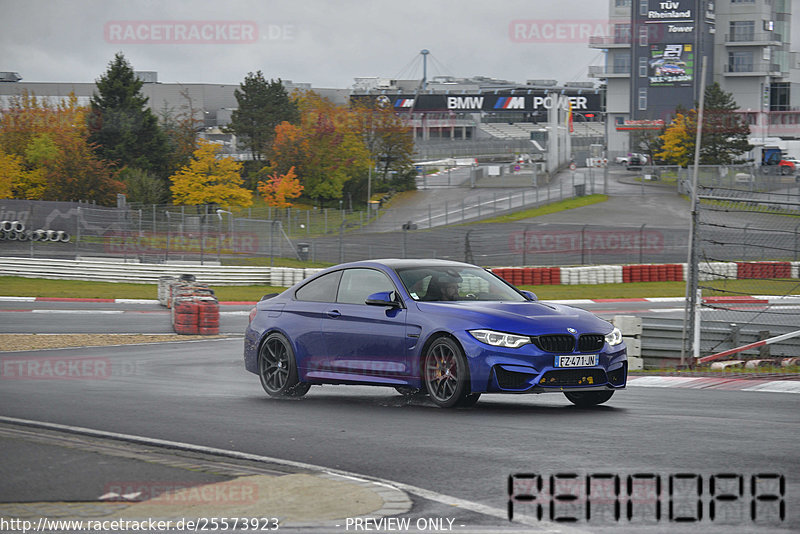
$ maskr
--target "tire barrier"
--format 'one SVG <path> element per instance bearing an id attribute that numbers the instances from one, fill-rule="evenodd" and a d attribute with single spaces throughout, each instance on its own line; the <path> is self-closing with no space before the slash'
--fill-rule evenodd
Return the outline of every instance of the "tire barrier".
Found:
<path id="1" fill-rule="evenodd" d="M 788 278 L 792 277 L 792 264 L 789 262 L 749 262 L 747 263 L 737 263 L 737 278 L 742 279 L 761 279 Z"/>
<path id="2" fill-rule="evenodd" d="M 684 281 L 683 264 L 662 264 L 656 265 L 649 264 L 645 265 L 627 265 L 622 267 L 622 283 L 637 282 L 679 281 Z"/>
<path id="3" fill-rule="evenodd" d="M 212 289 L 206 284 L 197 283 L 194 275 L 185 274 L 178 276 L 163 276 L 159 278 L 158 293 L 159 302 L 171 309 L 171 317 L 174 331 L 178 334 L 191 335 L 219 335 L 219 303 Z"/>
<path id="4" fill-rule="evenodd" d="M 556 285 L 561 284 L 561 272 L 562 268 L 556 267 L 529 267 L 525 268 L 498 268 L 490 270 L 513 285 Z"/>
<path id="5" fill-rule="evenodd" d="M 687 264 L 642 264 L 640 265 L 609 265 L 578 267 L 554 267 L 494 268 L 490 270 L 515 286 L 562 285 L 586 285 L 618 283 L 685 281 L 687 276 Z M 800 262 L 700 262 L 699 267 L 699 280 L 704 281 L 720 279 L 776 279 L 800 278 Z"/>
<path id="6" fill-rule="evenodd" d="M 24 224 L 19 221 L 11 221 L 5 220 L 0 222 L 0 241 L 12 241 L 55 242 L 68 243 L 72 240 L 70 234 L 65 231 L 47 230 L 43 229 L 31 230 L 26 230 Z"/>

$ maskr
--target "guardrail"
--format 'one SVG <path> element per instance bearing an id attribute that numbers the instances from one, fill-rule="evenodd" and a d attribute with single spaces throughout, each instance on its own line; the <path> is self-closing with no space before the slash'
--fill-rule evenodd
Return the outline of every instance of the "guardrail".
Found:
<path id="1" fill-rule="evenodd" d="M 797 329 L 774 324 L 754 323 L 739 326 L 723 321 L 703 321 L 702 333 L 704 345 L 715 346 L 717 351 L 753 344 L 744 356 L 752 357 L 791 357 L 800 354 L 800 341 L 796 338 L 783 341 L 769 346 L 769 354 L 759 345 L 754 344 L 771 336 L 784 334 Z M 647 368 L 673 368 L 679 363 L 683 336 L 683 318 L 671 318 L 651 316 L 643 316 L 642 321 L 641 354 Z"/>
<path id="2" fill-rule="evenodd" d="M 209 266 L 178 264 L 154 264 L 89 260 L 70 260 L 0 257 L 0 275 L 34 278 L 139 283 L 157 283 L 160 277 L 170 275 L 193 274 L 198 282 L 214 285 L 269 285 L 281 287 L 288 287 L 319 271 L 319 269 L 285 268 L 279 267 L 219 266 Z"/>
<path id="3" fill-rule="evenodd" d="M 161 264 L 80 259 L 76 260 L 0 257 L 0 275 L 39 278 L 142 283 L 157 283 L 159 278 L 164 275 L 193 274 L 200 282 L 216 285 L 266 285 L 288 287 L 319 271 L 321 269 L 206 265 L 171 263 Z M 641 265 L 606 265 L 575 267 L 556 267 L 492 268 L 493 272 L 515 285 L 560 285 L 622 283 L 649 281 L 684 281 L 686 277 L 686 264 L 645 264 Z M 800 274 L 800 262 L 700 262 L 701 281 L 717 278 L 734 279 L 798 278 Z"/>

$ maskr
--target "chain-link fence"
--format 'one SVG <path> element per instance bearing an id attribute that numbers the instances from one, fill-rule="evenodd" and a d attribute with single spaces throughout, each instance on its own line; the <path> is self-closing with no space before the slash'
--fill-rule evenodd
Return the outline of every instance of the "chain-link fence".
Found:
<path id="1" fill-rule="evenodd" d="M 493 178 L 512 187 L 500 188 L 477 187 L 451 201 L 446 200 L 403 209 L 386 209 L 379 205 L 370 212 L 352 210 L 344 200 L 338 208 L 309 209 L 256 207 L 244 209 L 204 206 L 124 205 L 116 208 L 104 207 L 83 203 L 0 200 L 0 254 L 7 256 L 46 257 L 105 257 L 156 263 L 179 261 L 220 262 L 244 259 L 281 257 L 328 262 L 384 257 L 467 257 L 469 228 L 451 228 L 462 223 L 473 222 L 602 190 L 601 174 L 572 173 L 570 178 L 554 181 L 547 175 L 539 175 L 533 187 L 528 179 L 517 175 Z M 594 230 L 584 228 L 576 239 L 575 229 L 559 231 L 555 244 L 549 237 L 522 226 L 511 239 L 502 231 L 503 240 L 499 242 L 497 232 L 474 231 L 474 258 L 514 265 L 534 261 L 537 253 L 542 251 L 542 261 L 549 263 L 556 253 L 570 253 L 584 263 L 599 260 L 605 253 L 587 240 L 598 237 Z M 635 234 L 653 239 L 649 230 L 610 230 L 621 243 L 612 246 L 632 255 L 638 261 L 654 250 L 652 246 L 630 244 L 638 239 Z M 43 239 L 41 233 L 50 232 L 52 239 Z M 523 180 L 513 188 L 512 179 Z M 529 241 L 527 245 L 520 245 L 520 239 Z"/>
<path id="2" fill-rule="evenodd" d="M 700 290 L 698 302 L 701 320 L 699 350 L 701 356 L 716 354 L 749 344 L 770 339 L 800 329 L 800 298 L 791 297 L 800 293 L 798 270 L 800 258 L 800 190 L 793 176 L 753 173 L 750 181 L 735 180 L 731 181 L 728 176 L 713 186 L 702 185 L 698 188 L 697 203 L 695 262 L 697 266 L 696 290 Z M 800 340 L 795 338 L 773 343 L 765 343 L 746 351 L 731 353 L 732 358 L 766 358 L 770 356 L 797 356 L 800 351 Z"/>

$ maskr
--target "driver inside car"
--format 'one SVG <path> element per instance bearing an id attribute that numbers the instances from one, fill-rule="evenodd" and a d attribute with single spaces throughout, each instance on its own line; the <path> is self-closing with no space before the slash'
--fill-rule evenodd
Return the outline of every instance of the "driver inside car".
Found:
<path id="1" fill-rule="evenodd" d="M 446 274 L 440 274 L 435 276 L 431 279 L 425 300 L 434 301 L 454 301 L 459 299 L 459 286 L 460 278 Z"/>

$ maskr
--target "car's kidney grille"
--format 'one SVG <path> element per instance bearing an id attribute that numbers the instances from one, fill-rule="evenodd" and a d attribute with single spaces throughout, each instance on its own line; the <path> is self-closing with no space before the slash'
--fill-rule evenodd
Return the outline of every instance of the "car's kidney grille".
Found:
<path id="1" fill-rule="evenodd" d="M 603 385 L 607 383 L 607 378 L 605 370 L 592 368 L 590 369 L 574 369 L 552 370 L 545 373 L 538 383 L 542 386 L 582 386 Z"/>
<path id="2" fill-rule="evenodd" d="M 551 334 L 549 335 L 543 335 L 535 337 L 533 339 L 537 347 L 543 351 L 554 353 L 570 353 L 574 351 L 575 345 L 575 339 L 572 335 L 566 334 Z"/>
<path id="3" fill-rule="evenodd" d="M 599 351 L 603 348 L 605 341 L 605 336 L 598 334 L 584 334 L 579 337 L 578 344 L 578 352 L 595 352 Z"/>

